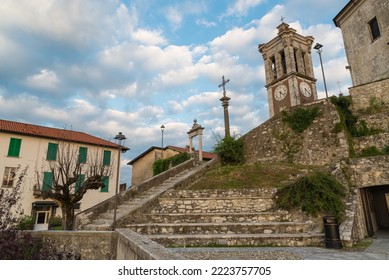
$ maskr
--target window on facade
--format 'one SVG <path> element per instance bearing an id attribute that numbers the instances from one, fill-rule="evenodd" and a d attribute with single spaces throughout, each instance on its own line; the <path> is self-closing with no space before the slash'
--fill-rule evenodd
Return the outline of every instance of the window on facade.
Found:
<path id="1" fill-rule="evenodd" d="M 271 68 L 273 75 L 273 79 L 276 79 L 277 77 L 277 73 L 276 64 L 275 57 L 271 57 L 273 58 L 270 58 L 271 62 Z"/>
<path id="2" fill-rule="evenodd" d="M 298 73 L 299 70 L 298 68 L 297 53 L 297 49 L 294 49 L 294 57 L 295 69 Z"/>
<path id="3" fill-rule="evenodd" d="M 77 180 L 75 184 L 75 191 L 78 191 L 78 188 L 79 190 L 82 186 L 85 180 L 85 174 L 79 174 Z"/>
<path id="4" fill-rule="evenodd" d="M 87 159 L 87 151 L 88 151 L 87 147 L 79 147 L 79 151 L 78 160 L 79 163 L 86 163 Z"/>
<path id="5" fill-rule="evenodd" d="M 380 37 L 380 31 L 377 19 L 375 16 L 368 24 L 369 24 L 371 34 L 372 38 L 373 41 Z"/>
<path id="6" fill-rule="evenodd" d="M 19 157 L 20 153 L 20 151 L 22 139 L 15 138 L 11 138 L 10 141 L 8 152 L 8 156 L 13 157 Z"/>
<path id="7" fill-rule="evenodd" d="M 286 74 L 287 73 L 286 60 L 284 51 L 283 50 L 280 54 L 281 58 L 281 62 L 283 73 L 284 74 Z"/>
<path id="8" fill-rule="evenodd" d="M 304 52 L 302 52 L 302 68 L 300 72 L 304 74 L 306 74 L 306 53 Z"/>
<path id="9" fill-rule="evenodd" d="M 107 166 L 110 165 L 111 161 L 111 151 L 105 150 L 103 156 L 103 165 Z"/>
<path id="10" fill-rule="evenodd" d="M 5 167 L 2 184 L 2 187 L 12 187 L 15 178 L 16 172 L 16 168 L 14 167 Z"/>
<path id="11" fill-rule="evenodd" d="M 55 161 L 57 156 L 58 144 L 56 143 L 48 143 L 47 155 L 46 158 L 47 160 L 51 160 Z"/>
<path id="12" fill-rule="evenodd" d="M 51 172 L 44 172 L 43 177 L 42 190 L 45 191 L 51 191 L 53 186 L 53 173 Z"/>
<path id="13" fill-rule="evenodd" d="M 109 188 L 109 176 L 103 176 L 102 180 L 103 179 L 104 186 L 105 187 L 101 188 L 101 192 L 108 192 Z"/>

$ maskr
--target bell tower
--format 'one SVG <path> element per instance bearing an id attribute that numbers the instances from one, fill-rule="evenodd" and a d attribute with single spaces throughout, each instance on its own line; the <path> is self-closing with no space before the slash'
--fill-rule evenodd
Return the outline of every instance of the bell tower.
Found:
<path id="1" fill-rule="evenodd" d="M 291 28 L 286 23 L 282 22 L 278 27 L 278 35 L 266 44 L 259 44 L 258 49 L 262 55 L 264 60 L 266 81 L 266 85 L 268 96 L 270 118 L 286 108 L 317 100 L 316 81 L 314 74 L 311 55 L 311 50 L 314 39 L 312 36 L 303 36 L 297 33 L 295 29 Z"/>

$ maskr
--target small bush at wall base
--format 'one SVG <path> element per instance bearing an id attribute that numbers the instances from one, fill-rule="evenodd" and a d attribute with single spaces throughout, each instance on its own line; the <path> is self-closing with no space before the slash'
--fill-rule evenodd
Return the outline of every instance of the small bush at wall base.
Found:
<path id="1" fill-rule="evenodd" d="M 276 200 L 277 206 L 283 209 L 291 209 L 295 207 L 300 207 L 302 211 L 315 216 L 320 213 L 327 215 L 333 215 L 341 222 L 345 207 L 343 201 L 346 194 L 345 187 L 336 180 L 336 178 L 329 174 L 319 171 L 315 171 L 306 176 L 301 178 L 293 184 L 280 188 L 277 193 L 277 198 Z"/>
<path id="2" fill-rule="evenodd" d="M 186 161 L 190 159 L 190 155 L 187 153 L 180 153 L 172 157 L 164 159 L 160 159 L 156 160 L 153 164 L 153 176 L 157 175 L 167 170 L 171 167 L 173 167 Z"/>
<path id="3" fill-rule="evenodd" d="M 223 139 L 218 139 L 214 149 L 214 153 L 218 155 L 220 158 L 222 164 L 225 165 L 231 164 L 232 165 L 241 164 L 243 161 L 243 142 L 242 138 L 238 138 L 235 134 L 235 137 L 227 136 Z"/>
<path id="4" fill-rule="evenodd" d="M 27 216 L 24 216 L 20 219 L 18 224 L 17 225 L 17 229 L 20 230 L 33 230 L 34 228 L 35 221 L 35 217 L 26 215 Z"/>

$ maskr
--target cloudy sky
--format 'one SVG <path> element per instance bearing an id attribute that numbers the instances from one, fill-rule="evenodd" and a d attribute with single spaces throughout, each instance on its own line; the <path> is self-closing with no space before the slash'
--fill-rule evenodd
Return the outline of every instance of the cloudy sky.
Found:
<path id="1" fill-rule="evenodd" d="M 205 128 L 203 141 L 204 149 L 210 151 L 216 142 L 215 135 L 224 135 L 223 112 L 221 105 L 222 90 L 218 86 L 223 75 L 231 81 L 227 85 L 227 95 L 231 97 L 229 110 L 231 133 L 243 135 L 269 118 L 263 63 L 262 58 L 257 49 L 258 43 L 266 43 L 276 35 L 281 18 L 303 35 L 311 35 L 324 46 L 322 56 L 329 95 L 347 92 L 347 88 L 351 86 L 350 76 L 345 67 L 347 63 L 340 29 L 334 26 L 332 19 L 346 4 L 349 0 L 286 0 L 282 1 L 260 0 L 82 0 L 1 0 L 0 7 L 0 118 L 34 124 L 83 131 L 111 141 L 120 130 L 128 138 L 125 143 L 131 150 L 124 154 L 122 181 L 130 185 L 130 168 L 126 163 L 150 147 L 161 145 L 161 124 L 165 126 L 164 145 L 184 146 L 188 144 L 187 132 L 191 127 L 195 118 Z M 319 98 L 325 97 L 319 58 L 317 52 L 312 52 Z"/>

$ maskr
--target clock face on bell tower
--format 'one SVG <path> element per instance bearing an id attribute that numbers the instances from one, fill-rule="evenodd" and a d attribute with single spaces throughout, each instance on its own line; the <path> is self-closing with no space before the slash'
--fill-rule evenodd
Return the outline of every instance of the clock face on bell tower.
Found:
<path id="1" fill-rule="evenodd" d="M 264 61 L 266 81 L 266 85 L 268 96 L 270 118 L 284 109 L 316 100 L 317 100 L 317 95 L 313 68 L 311 56 L 311 51 L 314 38 L 310 36 L 303 36 L 297 33 L 295 29 L 289 27 L 289 25 L 283 22 L 277 27 L 278 31 L 278 35 L 266 44 L 260 44 L 258 48 L 263 57 Z"/>

